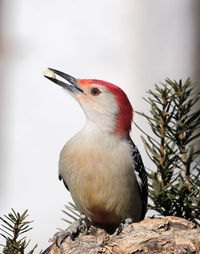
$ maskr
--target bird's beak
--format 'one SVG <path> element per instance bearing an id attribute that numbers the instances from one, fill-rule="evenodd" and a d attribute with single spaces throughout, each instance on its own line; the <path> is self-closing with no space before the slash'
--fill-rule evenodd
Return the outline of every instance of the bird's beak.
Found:
<path id="1" fill-rule="evenodd" d="M 83 91 L 81 87 L 79 85 L 76 79 L 73 77 L 67 74 L 57 70 L 51 68 L 47 68 L 51 71 L 55 74 L 56 74 L 64 79 L 70 83 L 66 83 L 53 77 L 50 77 L 44 74 L 44 76 L 53 82 L 67 90 L 75 94 L 80 92 L 83 93 Z"/>

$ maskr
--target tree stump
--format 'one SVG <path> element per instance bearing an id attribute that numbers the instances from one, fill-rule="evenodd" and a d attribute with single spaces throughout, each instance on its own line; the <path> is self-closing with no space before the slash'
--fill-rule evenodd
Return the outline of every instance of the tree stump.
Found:
<path id="1" fill-rule="evenodd" d="M 162 218 L 154 218 L 152 219 L 148 218 L 138 223 L 133 223 L 123 229 L 123 231 L 118 235 L 115 234 L 111 235 L 107 234 L 103 229 L 91 226 L 87 234 L 81 233 L 73 242 L 69 237 L 65 239 L 59 248 L 54 244 L 47 249 L 44 253 L 53 254 L 98 254 L 96 253 L 107 254 L 113 253 L 116 254 L 126 254 L 159 253 L 167 254 L 169 253 L 178 254 L 189 253 L 191 254 L 200 253 L 200 228 L 196 228 L 195 224 L 186 220 L 186 219 L 170 216 Z"/>

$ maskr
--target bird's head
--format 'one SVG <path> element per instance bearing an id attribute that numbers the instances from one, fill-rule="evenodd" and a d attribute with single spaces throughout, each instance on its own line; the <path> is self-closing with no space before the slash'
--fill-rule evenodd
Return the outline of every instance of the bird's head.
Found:
<path id="1" fill-rule="evenodd" d="M 59 71 L 49 68 L 53 75 L 44 74 L 44 76 L 65 89 L 79 102 L 83 109 L 85 113 L 87 120 L 94 123 L 101 129 L 105 130 L 111 134 L 116 134 L 122 136 L 128 136 L 131 129 L 131 125 L 133 116 L 133 109 L 131 105 L 129 100 L 123 90 L 116 86 L 110 83 L 101 80 L 91 79 L 76 79 L 69 75 Z M 56 79 L 55 74 L 56 74 L 68 82 L 66 82 Z"/>

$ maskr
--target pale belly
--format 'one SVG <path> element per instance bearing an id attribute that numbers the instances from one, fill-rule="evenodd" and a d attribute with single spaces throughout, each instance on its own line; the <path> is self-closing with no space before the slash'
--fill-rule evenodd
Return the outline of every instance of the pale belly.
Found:
<path id="1" fill-rule="evenodd" d="M 122 174 L 118 174 L 111 172 L 104 175 L 99 172 L 87 172 L 87 169 L 83 174 L 79 173 L 74 182 L 69 188 L 73 199 L 77 206 L 79 207 L 80 211 L 87 215 L 89 218 L 97 223 L 103 224 L 116 225 L 118 224 L 127 218 L 132 218 L 136 221 L 139 221 L 141 216 L 141 202 L 136 181 L 132 174 L 128 173 Z"/>
<path id="2" fill-rule="evenodd" d="M 142 204 L 138 185 L 134 171 L 132 157 L 129 145 L 126 140 L 114 136 L 110 139 L 110 135 L 99 135 L 91 130 L 86 128 L 81 131 L 76 135 L 65 145 L 60 154 L 59 173 L 68 186 L 73 199 L 78 209 L 92 220 L 103 225 L 116 225 L 118 224 L 127 218 L 131 218 L 135 221 L 139 221 L 141 219 L 142 209 Z"/>
<path id="3" fill-rule="evenodd" d="M 76 153 L 65 151 L 61 154 L 60 171 L 62 178 L 67 182 L 70 192 L 75 203 L 79 210 L 86 215 L 92 220 L 98 223 L 106 225 L 116 225 L 118 224 L 127 218 L 133 218 L 135 222 L 141 220 L 141 201 L 139 193 L 138 186 L 132 165 L 132 162 L 130 156 L 128 156 L 128 152 L 124 154 L 120 153 L 120 149 L 117 149 L 111 153 L 108 153 L 102 157 L 100 152 L 96 151 L 94 154 L 90 149 L 89 153 L 84 149 L 84 156 L 81 154 L 80 149 L 78 154 Z"/>

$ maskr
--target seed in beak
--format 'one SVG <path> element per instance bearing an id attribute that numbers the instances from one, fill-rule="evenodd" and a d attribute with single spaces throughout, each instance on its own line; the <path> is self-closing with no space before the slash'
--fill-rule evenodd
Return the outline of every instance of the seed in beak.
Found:
<path id="1" fill-rule="evenodd" d="M 43 75 L 47 77 L 54 78 L 55 80 L 56 77 L 55 73 L 52 71 L 48 69 L 46 69 L 43 73 Z"/>

